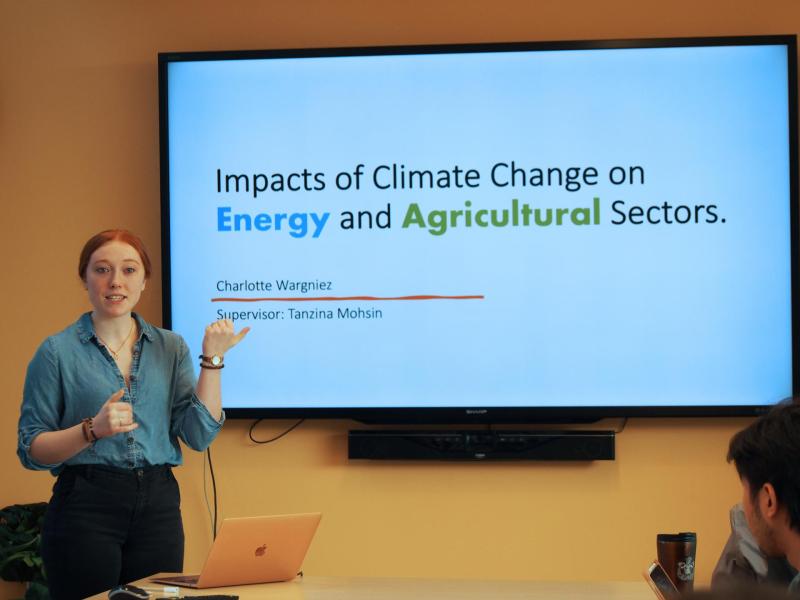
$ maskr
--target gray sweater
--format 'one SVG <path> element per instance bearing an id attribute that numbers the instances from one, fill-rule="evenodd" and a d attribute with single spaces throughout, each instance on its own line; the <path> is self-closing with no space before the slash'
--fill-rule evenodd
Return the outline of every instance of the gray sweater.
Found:
<path id="1" fill-rule="evenodd" d="M 741 505 L 737 504 L 730 511 L 731 533 L 713 572 L 711 584 L 712 588 L 724 587 L 744 581 L 770 584 L 788 587 L 797 574 L 797 570 L 792 567 L 785 558 L 773 558 L 765 556 L 759 547 L 749 528 Z"/>

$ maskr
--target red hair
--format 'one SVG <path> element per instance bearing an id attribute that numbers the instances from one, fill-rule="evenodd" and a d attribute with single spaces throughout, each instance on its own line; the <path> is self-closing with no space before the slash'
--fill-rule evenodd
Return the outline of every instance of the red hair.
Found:
<path id="1" fill-rule="evenodd" d="M 145 279 L 149 279 L 151 274 L 151 261 L 144 245 L 141 239 L 130 231 L 123 229 L 110 229 L 98 233 L 88 240 L 83 247 L 79 259 L 78 270 L 81 280 L 86 281 L 86 272 L 92 254 L 99 248 L 112 241 L 119 241 L 127 244 L 136 250 L 140 257 L 145 271 Z"/>

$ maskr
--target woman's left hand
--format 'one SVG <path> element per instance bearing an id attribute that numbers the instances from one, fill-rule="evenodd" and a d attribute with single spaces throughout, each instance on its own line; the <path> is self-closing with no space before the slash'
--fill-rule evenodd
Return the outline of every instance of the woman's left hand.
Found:
<path id="1" fill-rule="evenodd" d="M 233 322 L 228 319 L 216 321 L 206 327 L 202 345 L 203 355 L 208 356 L 217 355 L 221 357 L 229 350 L 240 342 L 247 334 L 250 330 L 250 327 L 245 327 L 238 333 L 235 332 Z"/>

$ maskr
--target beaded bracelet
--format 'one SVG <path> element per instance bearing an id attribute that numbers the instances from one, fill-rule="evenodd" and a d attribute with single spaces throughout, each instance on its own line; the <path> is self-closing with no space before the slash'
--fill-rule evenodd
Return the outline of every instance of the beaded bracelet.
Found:
<path id="1" fill-rule="evenodd" d="M 225 365 L 223 364 L 214 365 L 210 363 L 201 361 L 200 363 L 200 367 L 202 368 L 215 370 L 224 368 Z"/>
<path id="2" fill-rule="evenodd" d="M 84 418 L 81 423 L 82 425 L 82 432 L 86 442 L 92 443 L 98 441 L 98 438 L 93 429 L 93 420 L 90 416 L 89 418 Z"/>

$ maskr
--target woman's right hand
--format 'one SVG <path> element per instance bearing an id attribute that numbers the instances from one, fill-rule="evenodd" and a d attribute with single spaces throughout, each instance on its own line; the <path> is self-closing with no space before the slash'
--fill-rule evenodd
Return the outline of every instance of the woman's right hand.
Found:
<path id="1" fill-rule="evenodd" d="M 131 431 L 138 428 L 138 424 L 134 421 L 132 404 L 120 401 L 124 395 L 126 389 L 122 388 L 110 396 L 93 419 L 93 431 L 98 438 L 102 438 Z"/>

